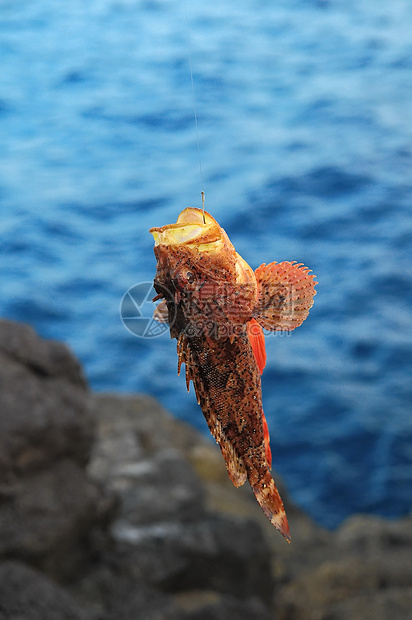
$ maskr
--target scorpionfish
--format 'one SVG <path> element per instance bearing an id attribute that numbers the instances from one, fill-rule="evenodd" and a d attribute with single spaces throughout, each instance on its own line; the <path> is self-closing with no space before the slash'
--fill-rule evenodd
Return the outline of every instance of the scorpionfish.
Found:
<path id="1" fill-rule="evenodd" d="M 171 337 L 177 339 L 178 375 L 183 362 L 185 366 L 187 390 L 193 381 L 197 399 L 212 435 L 220 447 L 229 476 L 236 487 L 243 485 L 247 478 L 259 504 L 272 524 L 290 541 L 289 527 L 284 507 L 271 473 L 271 457 L 268 428 L 262 407 L 261 376 L 266 360 L 263 329 L 275 331 L 290 331 L 299 326 L 307 316 L 316 294 L 314 276 L 301 264 L 286 262 L 263 264 L 254 271 L 236 251 L 224 230 L 211 215 L 196 208 L 186 208 L 180 214 L 176 223 L 150 229 L 155 241 L 154 249 L 157 265 L 154 285 L 157 295 L 153 301 L 163 299 L 153 314 L 157 320 L 169 323 Z"/>

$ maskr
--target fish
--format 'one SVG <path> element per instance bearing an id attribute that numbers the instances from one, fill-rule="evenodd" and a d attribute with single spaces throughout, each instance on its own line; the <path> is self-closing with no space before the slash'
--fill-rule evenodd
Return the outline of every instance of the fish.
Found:
<path id="1" fill-rule="evenodd" d="M 263 329 L 273 331 L 290 331 L 301 325 L 308 315 L 315 293 L 315 276 L 301 263 L 291 261 L 264 263 L 255 270 L 237 253 L 226 232 L 211 215 L 202 209 L 188 207 L 181 212 L 175 223 L 149 229 L 155 240 L 154 251 L 157 263 L 153 286 L 157 294 L 152 301 L 160 301 L 155 310 L 154 319 L 169 323 L 170 337 L 177 340 L 178 375 L 184 363 L 187 390 L 193 382 L 196 397 L 210 431 L 220 448 L 230 480 L 238 488 L 248 481 L 258 502 L 266 516 L 289 543 L 291 539 L 286 512 L 271 472 L 272 459 L 268 426 L 262 406 L 261 374 L 266 364 L 265 342 Z"/>

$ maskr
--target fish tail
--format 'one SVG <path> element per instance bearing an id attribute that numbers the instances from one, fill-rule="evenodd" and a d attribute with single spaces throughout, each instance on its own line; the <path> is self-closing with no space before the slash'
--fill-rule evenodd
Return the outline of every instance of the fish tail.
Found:
<path id="1" fill-rule="evenodd" d="M 291 539 L 288 522 L 282 500 L 276 487 L 275 483 L 268 470 L 267 470 L 264 476 L 260 479 L 256 485 L 252 487 L 255 496 L 263 511 L 271 522 L 280 532 L 289 543 Z"/>

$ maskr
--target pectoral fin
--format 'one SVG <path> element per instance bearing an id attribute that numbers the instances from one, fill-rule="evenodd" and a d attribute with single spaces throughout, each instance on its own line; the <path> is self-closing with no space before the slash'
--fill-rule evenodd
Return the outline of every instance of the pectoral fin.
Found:
<path id="1" fill-rule="evenodd" d="M 278 263 L 274 262 L 267 265 L 263 263 L 255 272 L 258 290 L 257 302 L 254 311 L 254 316 L 261 326 L 272 331 L 290 331 L 301 325 L 306 318 L 313 303 L 313 298 L 316 293 L 315 288 L 315 276 L 309 273 L 309 269 L 300 264 L 293 262 L 286 262 Z"/>
<path id="2" fill-rule="evenodd" d="M 224 458 L 227 471 L 231 480 L 235 487 L 239 487 L 243 485 L 247 478 L 247 472 L 244 464 L 242 460 L 236 452 L 230 441 L 223 435 L 221 427 L 216 429 L 219 439 L 215 439 L 219 444 L 222 454 Z"/>
<path id="3" fill-rule="evenodd" d="M 162 300 L 156 307 L 153 314 L 153 319 L 161 323 L 168 323 L 169 321 L 168 310 L 167 305 L 165 300 Z"/>

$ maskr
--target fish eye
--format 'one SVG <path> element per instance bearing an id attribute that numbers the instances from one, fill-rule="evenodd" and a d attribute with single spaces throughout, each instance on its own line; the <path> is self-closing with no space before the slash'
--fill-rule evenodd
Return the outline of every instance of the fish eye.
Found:
<path id="1" fill-rule="evenodd" d="M 183 289 L 189 285 L 191 285 L 195 283 L 196 279 L 195 275 L 190 271 L 184 268 L 178 271 L 177 271 L 174 277 L 174 279 L 178 287 L 183 288 Z"/>
<path id="2" fill-rule="evenodd" d="M 189 271 L 186 274 L 186 278 L 188 283 L 191 284 L 195 281 L 195 277 L 193 273 Z"/>

